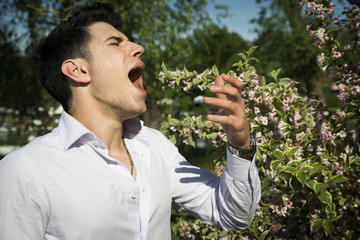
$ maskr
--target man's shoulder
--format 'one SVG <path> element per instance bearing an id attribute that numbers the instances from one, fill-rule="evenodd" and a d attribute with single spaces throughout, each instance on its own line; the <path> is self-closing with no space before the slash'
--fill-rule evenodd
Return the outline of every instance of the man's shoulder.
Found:
<path id="1" fill-rule="evenodd" d="M 3 160 L 0 161 L 0 163 L 2 162 L 9 161 L 10 158 L 13 162 L 18 161 L 22 161 L 18 159 L 23 159 L 25 155 L 26 156 L 38 155 L 49 149 L 63 148 L 60 137 L 57 133 L 56 129 L 54 129 L 54 130 L 44 135 L 35 138 L 25 145 L 21 147 L 6 155 Z"/>

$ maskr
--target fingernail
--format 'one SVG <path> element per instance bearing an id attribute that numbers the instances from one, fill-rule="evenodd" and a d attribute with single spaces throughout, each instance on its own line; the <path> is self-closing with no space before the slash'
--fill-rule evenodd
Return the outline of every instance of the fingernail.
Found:
<path id="1" fill-rule="evenodd" d="M 203 98 L 204 102 L 208 103 L 211 102 L 211 98 L 205 97 L 204 96 L 204 100 Z"/>
<path id="2" fill-rule="evenodd" d="M 211 86 L 210 85 L 209 90 L 216 90 L 218 88 L 215 86 Z"/>

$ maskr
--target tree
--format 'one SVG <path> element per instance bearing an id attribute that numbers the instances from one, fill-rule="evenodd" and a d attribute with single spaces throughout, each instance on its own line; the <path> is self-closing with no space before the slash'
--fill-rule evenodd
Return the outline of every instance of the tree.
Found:
<path id="1" fill-rule="evenodd" d="M 282 68 L 282 74 L 302 83 L 308 93 L 314 93 L 324 98 L 322 87 L 319 83 L 323 74 L 316 63 L 318 50 L 314 47 L 312 38 L 307 34 L 306 25 L 309 20 L 304 18 L 300 7 L 296 0 L 272 0 L 269 7 L 261 10 L 258 18 L 251 21 L 258 24 L 259 28 L 255 30 L 259 35 L 253 44 L 259 46 L 256 56 L 263 65 L 255 65 L 262 74 L 267 72 L 272 69 L 278 68 Z M 258 3 L 270 1 L 270 0 L 257 0 Z"/>
<path id="2" fill-rule="evenodd" d="M 215 24 L 211 24 L 199 29 L 195 29 L 191 36 L 187 37 L 188 43 L 191 47 L 191 52 L 190 57 L 184 64 L 190 68 L 199 71 L 201 71 L 214 65 L 218 67 L 221 72 L 229 71 L 232 67 L 233 62 L 237 57 L 239 52 L 241 52 L 249 47 L 249 43 L 236 33 L 234 32 L 229 32 L 225 26 L 221 28 Z"/>

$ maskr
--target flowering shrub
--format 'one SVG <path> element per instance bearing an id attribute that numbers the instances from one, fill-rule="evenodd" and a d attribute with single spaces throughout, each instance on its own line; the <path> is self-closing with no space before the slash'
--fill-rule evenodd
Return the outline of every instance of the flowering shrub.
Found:
<path id="1" fill-rule="evenodd" d="M 314 36 L 316 46 L 323 51 L 318 57 L 318 65 L 328 72 L 338 90 L 339 108 L 330 110 L 322 100 L 311 99 L 298 93 L 297 84 L 294 80 L 278 77 L 281 70 L 274 70 L 267 76 L 259 76 L 251 63 L 257 59 L 251 57 L 254 47 L 244 53 L 240 53 L 241 60 L 233 65 L 238 70 L 229 72 L 243 82 L 243 90 L 242 94 L 248 118 L 252 131 L 256 136 L 258 146 L 256 160 L 262 182 L 262 197 L 253 222 L 247 230 L 228 233 L 181 214 L 175 214 L 172 226 L 173 234 L 184 239 L 255 239 L 276 238 L 288 239 L 301 238 L 322 239 L 326 237 L 344 239 L 352 239 L 360 235 L 360 158 L 359 154 L 360 84 L 358 55 L 360 51 L 360 7 L 345 8 L 346 20 L 339 20 L 339 17 L 333 17 L 333 5 L 331 1 L 302 1 L 301 5 L 307 7 L 306 14 L 314 20 L 307 26 L 308 32 Z M 203 120 L 201 116 L 187 116 L 182 119 L 175 119 L 170 114 L 160 130 L 174 142 L 177 136 L 182 139 L 184 143 L 195 146 L 195 141 L 199 138 L 219 146 L 224 145 L 226 140 L 219 125 Z M 169 87 L 187 92 L 197 89 L 207 89 L 218 74 L 216 67 L 199 74 L 186 70 L 168 71 L 164 65 L 159 79 Z M 343 46 L 337 39 L 342 30 L 353 38 Z M 220 175 L 225 163 L 224 158 L 218 158 L 215 171 Z"/>

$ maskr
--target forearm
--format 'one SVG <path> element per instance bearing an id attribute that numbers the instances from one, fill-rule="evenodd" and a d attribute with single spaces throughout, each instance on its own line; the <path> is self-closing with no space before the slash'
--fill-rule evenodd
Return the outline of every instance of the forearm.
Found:
<path id="1" fill-rule="evenodd" d="M 222 176 L 219 188 L 219 193 L 217 201 L 219 212 L 219 222 L 222 227 L 227 230 L 233 230 L 246 228 L 251 222 L 255 213 L 257 205 L 260 199 L 261 191 L 260 181 L 254 159 L 252 162 L 247 160 L 238 158 L 234 156 L 228 151 L 227 154 L 227 161 L 226 168 Z"/>

